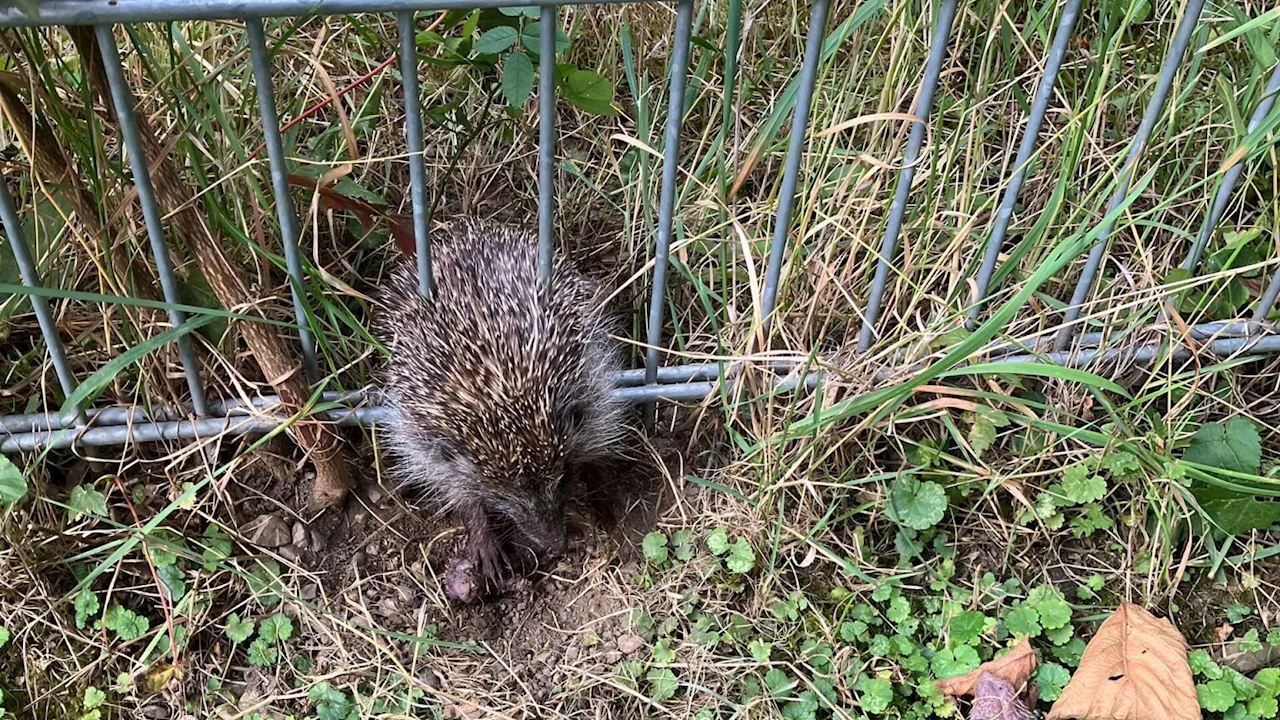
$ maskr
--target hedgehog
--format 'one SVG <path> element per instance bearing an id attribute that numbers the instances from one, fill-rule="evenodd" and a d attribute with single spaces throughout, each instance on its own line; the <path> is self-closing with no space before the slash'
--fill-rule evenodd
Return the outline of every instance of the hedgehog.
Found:
<path id="1" fill-rule="evenodd" d="M 431 237 L 431 266 L 436 290 L 430 299 L 420 295 L 414 262 L 402 260 L 391 270 L 379 294 L 375 329 L 391 354 L 385 370 L 385 399 L 392 412 L 388 444 L 401 487 L 421 490 L 441 513 L 451 513 L 465 528 L 466 538 L 446 574 L 446 591 L 453 600 L 468 603 L 510 586 L 512 580 L 552 566 L 566 551 L 566 504 L 573 479 L 600 462 L 616 456 L 623 433 L 623 407 L 613 399 L 611 375 L 620 367 L 601 288 L 558 252 L 553 255 L 549 283 L 540 279 L 536 236 L 514 227 L 466 219 Z"/>

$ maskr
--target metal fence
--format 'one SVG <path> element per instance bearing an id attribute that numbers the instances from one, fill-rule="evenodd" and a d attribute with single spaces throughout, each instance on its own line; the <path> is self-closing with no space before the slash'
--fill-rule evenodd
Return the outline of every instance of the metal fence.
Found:
<path id="1" fill-rule="evenodd" d="M 423 131 L 415 41 L 414 12 L 521 6 L 539 6 L 542 28 L 555 26 L 558 3 L 539 0 L 39 0 L 37 13 L 0 3 L 0 27 L 47 25 L 94 25 L 101 50 L 171 322 L 176 329 L 186 323 L 157 204 L 113 30 L 114 24 L 186 20 L 240 20 L 245 22 L 306 375 L 313 382 L 320 378 L 315 343 L 307 323 L 297 217 L 290 200 L 285 157 L 262 18 L 394 11 L 398 24 L 416 253 L 421 293 L 432 294 Z M 1280 271 L 1272 278 L 1248 321 L 1207 323 L 1189 328 L 1189 338 L 1131 348 L 1106 348 L 1103 333 L 1075 334 L 1107 246 L 1116 212 L 1122 205 L 1201 16 L 1205 0 L 1187 0 L 1157 82 L 1116 183 L 1103 221 L 1056 336 L 1049 342 L 1011 342 L 987 351 L 987 361 L 1081 365 L 1120 357 L 1137 362 L 1190 355 L 1189 339 L 1219 356 L 1280 352 L 1280 337 L 1264 322 L 1280 292 Z M 207 401 L 189 335 L 176 340 L 192 400 L 189 407 L 150 409 L 118 406 L 0 417 L 0 451 L 10 453 L 48 447 L 93 446 L 267 432 L 285 422 L 276 397 L 257 397 L 252 403 Z M 677 0 L 652 290 L 648 316 L 645 368 L 621 372 L 615 379 L 617 396 L 631 403 L 702 400 L 736 378 L 736 366 L 711 363 L 663 367 L 660 363 L 673 219 L 676 208 L 682 108 L 692 32 L 694 0 Z M 940 0 L 934 18 L 929 56 L 916 100 L 915 113 L 859 333 L 858 348 L 866 352 L 877 339 L 877 321 L 898 250 L 900 235 L 959 0 Z M 969 309 L 967 326 L 975 328 L 991 291 L 998 258 L 1083 1 L 1066 0 L 976 278 L 976 299 Z M 762 322 L 767 332 L 776 306 L 830 2 L 813 0 L 762 299 Z M 539 257 L 542 276 L 548 274 L 553 243 L 555 125 L 555 33 L 543 32 L 540 39 Z M 0 183 L 0 215 L 63 391 L 70 397 L 77 385 L 52 318 L 12 199 Z M 1244 169 L 1238 157 L 1222 177 L 1210 209 L 1183 266 L 1194 271 Z M 327 393 L 323 399 L 343 407 L 318 414 L 340 425 L 366 425 L 386 421 L 388 411 L 360 393 Z M 1273 71 L 1248 124 L 1248 134 L 1278 125 L 1271 113 L 1280 92 L 1280 64 Z M 775 384 L 782 390 L 816 383 L 820 376 L 779 374 Z"/>

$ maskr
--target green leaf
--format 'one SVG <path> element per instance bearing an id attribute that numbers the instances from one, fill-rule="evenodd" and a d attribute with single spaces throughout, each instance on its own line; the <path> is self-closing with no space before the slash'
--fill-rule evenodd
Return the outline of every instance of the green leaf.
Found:
<path id="1" fill-rule="evenodd" d="M 1235 691 L 1230 682 L 1223 680 L 1213 680 L 1204 684 L 1200 684 L 1196 686 L 1198 700 L 1201 708 L 1209 712 L 1224 712 L 1231 708 L 1236 702 Z"/>
<path id="2" fill-rule="evenodd" d="M 1073 638 L 1062 646 L 1056 646 L 1050 649 L 1055 658 L 1062 663 L 1071 667 L 1076 667 L 1079 665 L 1086 647 L 1086 643 L 1081 638 Z"/>
<path id="3" fill-rule="evenodd" d="M 945 492 L 941 485 L 931 481 L 922 482 L 912 476 L 899 476 L 890 490 L 890 503 L 893 516 L 906 527 L 920 531 L 931 528 L 943 519 L 948 504 Z"/>
<path id="4" fill-rule="evenodd" d="M 1127 451 L 1113 451 L 1104 456 L 1101 461 L 1100 466 L 1111 474 L 1113 478 L 1122 478 L 1139 471 L 1141 467 L 1136 457 Z"/>
<path id="5" fill-rule="evenodd" d="M 747 574 L 754 568 L 755 562 L 754 552 L 750 544 L 743 538 L 739 537 L 733 544 L 725 565 L 732 571 L 739 574 Z"/>
<path id="6" fill-rule="evenodd" d="M 498 9 L 500 13 L 509 17 L 519 17 L 538 18 L 540 15 L 540 8 L 531 6 L 523 6 L 519 7 L 502 7 Z"/>
<path id="7" fill-rule="evenodd" d="M 886 612 L 886 616 L 889 621 L 895 623 L 900 623 L 906 620 L 911 615 L 911 608 L 910 603 L 904 595 L 898 595 L 891 599 L 889 606 Z"/>
<path id="8" fill-rule="evenodd" d="M 656 643 L 652 651 L 652 655 L 655 662 L 666 664 L 676 661 L 676 653 L 670 646 L 670 639 L 664 638 Z"/>
<path id="9" fill-rule="evenodd" d="M 1005 620 L 1005 629 L 1014 634 L 1035 637 L 1041 634 L 1040 615 L 1032 608 L 1023 606 L 1011 609 Z"/>
<path id="10" fill-rule="evenodd" d="M 1253 608 L 1238 602 L 1234 602 L 1228 606 L 1227 611 L 1228 620 L 1233 624 L 1238 624 L 1242 622 L 1253 614 Z"/>
<path id="11" fill-rule="evenodd" d="M 106 696 L 104 692 L 93 686 L 90 686 L 85 689 L 83 697 L 83 706 L 85 710 L 93 710 L 101 706 L 106 701 Z"/>
<path id="12" fill-rule="evenodd" d="M 951 642 L 957 644 L 969 644 L 978 639 L 985 629 L 987 618 L 979 611 L 966 611 L 951 619 L 949 624 L 950 638 Z"/>
<path id="13" fill-rule="evenodd" d="M 647 534 L 642 541 L 642 547 L 643 553 L 647 560 L 655 564 L 662 564 L 667 562 L 668 558 L 668 539 L 666 535 L 658 530 Z"/>
<path id="14" fill-rule="evenodd" d="M 1265 500 L 1254 496 L 1213 489 L 1202 489 L 1195 492 L 1197 502 L 1217 528 L 1227 535 L 1239 535 L 1255 530 L 1265 530 L 1280 522 L 1280 500 Z"/>
<path id="15" fill-rule="evenodd" d="M 478 55 L 494 55 L 506 50 L 515 44 L 518 34 L 515 28 L 507 26 L 498 26 L 485 32 L 475 40 L 472 46 L 473 52 Z"/>
<path id="16" fill-rule="evenodd" d="M 1205 677 L 1211 679 L 1221 679 L 1223 676 L 1223 672 L 1220 666 L 1215 662 L 1207 651 L 1202 649 L 1192 651 L 1188 655 L 1188 661 L 1190 668 L 1195 675 Z"/>
<path id="17" fill-rule="evenodd" d="M 708 549 L 711 553 L 717 556 L 723 555 L 729 551 L 730 545 L 727 534 L 723 529 L 717 528 L 708 534 L 706 542 Z"/>
<path id="18" fill-rule="evenodd" d="M 265 667 L 273 665 L 277 662 L 279 655 L 278 649 L 275 644 L 268 642 L 264 638 L 260 636 L 251 643 L 248 649 L 248 658 L 251 665 L 258 667 Z"/>
<path id="19" fill-rule="evenodd" d="M 1280 710 L 1280 705 L 1275 697 L 1267 697 L 1256 697 L 1248 702 L 1247 709 L 1250 715 L 1268 720 L 1272 720 Z"/>
<path id="20" fill-rule="evenodd" d="M 765 685 L 770 691 L 771 695 L 775 698 L 784 698 L 790 696 L 791 692 L 796 686 L 797 682 L 788 675 L 782 668 L 774 667 L 767 672 L 764 679 Z"/>
<path id="21" fill-rule="evenodd" d="M 1073 639 L 1074 633 L 1074 627 L 1069 623 L 1061 627 L 1045 631 L 1045 637 L 1049 640 L 1052 645 L 1057 646 L 1065 645 Z"/>
<path id="22" fill-rule="evenodd" d="M 513 108 L 522 108 L 532 93 L 534 77 L 533 65 L 528 55 L 518 52 L 512 52 L 503 56 L 502 63 L 502 90 L 508 105 Z"/>
<path id="23" fill-rule="evenodd" d="M 71 520 L 74 521 L 82 515 L 95 515 L 104 518 L 108 513 L 105 496 L 96 489 L 82 485 L 77 485 L 71 489 L 68 502 L 71 513 Z"/>
<path id="24" fill-rule="evenodd" d="M 186 595 L 187 588 L 183 579 L 184 575 L 182 570 L 175 565 L 169 565 L 157 566 L 157 574 L 170 601 L 176 602 Z"/>
<path id="25" fill-rule="evenodd" d="M 757 662 L 764 663 L 770 659 L 772 648 L 772 644 L 758 639 L 754 639 L 748 645 L 748 652 Z"/>
<path id="26" fill-rule="evenodd" d="M 573 104 L 586 111 L 599 116 L 614 116 L 616 112 L 612 105 L 614 90 L 612 83 L 605 77 L 596 72 L 576 69 L 569 72 L 562 85 L 563 96 Z"/>
<path id="27" fill-rule="evenodd" d="M 1254 682 L 1258 684 L 1263 691 L 1263 695 L 1272 697 L 1276 697 L 1280 696 L 1280 668 L 1266 668 L 1259 671 L 1253 678 Z"/>
<path id="28" fill-rule="evenodd" d="M 1107 490 L 1107 482 L 1100 476 L 1091 474 L 1083 464 L 1065 468 L 1060 486 L 1060 494 L 1076 505 L 1099 501 L 1105 497 Z"/>
<path id="29" fill-rule="evenodd" d="M 74 602 L 75 614 L 75 623 L 77 628 L 84 629 L 89 619 L 94 616 L 99 612 L 100 606 L 99 600 L 94 593 L 85 587 L 77 596 Z"/>
<path id="30" fill-rule="evenodd" d="M 320 682 L 312 686 L 308 694 L 308 698 L 314 706 L 318 720 L 348 720 L 352 715 L 353 708 L 351 700 L 346 693 L 333 687 L 327 682 Z"/>
<path id="31" fill-rule="evenodd" d="M 695 552 L 695 534 L 693 530 L 685 529 L 674 533 L 673 538 L 674 554 L 677 560 L 683 562 L 687 562 L 693 559 Z"/>
<path id="32" fill-rule="evenodd" d="M 0 626 L 0 649 L 7 645 L 9 641 L 11 636 L 10 632 L 6 626 Z"/>
<path id="33" fill-rule="evenodd" d="M 964 674 L 976 668 L 981 664 L 981 660 L 976 650 L 969 646 L 960 646 L 953 649 L 945 649 L 935 654 L 931 662 L 931 668 L 936 678 L 943 679 Z"/>
<path id="34" fill-rule="evenodd" d="M 1051 630 L 1063 628 L 1069 624 L 1072 612 L 1071 607 L 1066 603 L 1061 591 L 1051 586 L 1041 586 L 1034 589 L 1028 596 L 1027 605 L 1034 608 L 1039 617 L 1039 623 L 1045 630 Z"/>
<path id="35" fill-rule="evenodd" d="M 660 703 L 670 699 L 674 696 L 678 688 L 678 681 L 673 671 L 669 668 L 653 668 L 644 676 L 650 685 L 652 699 L 656 702 Z"/>
<path id="36" fill-rule="evenodd" d="M 885 714 L 894 699 L 892 685 L 887 679 L 864 677 L 857 683 L 857 689 L 859 693 L 859 706 L 865 712 L 875 715 Z"/>
<path id="37" fill-rule="evenodd" d="M 521 43 L 527 50 L 535 55 L 540 53 L 541 22 L 533 22 L 526 25 L 520 33 Z M 555 40 L 555 53 L 558 54 L 568 49 L 570 45 L 570 38 L 557 26 Z"/>
<path id="38" fill-rule="evenodd" d="M 28 485 L 22 472 L 5 455 L 0 455 L 0 506 L 14 504 L 23 498 L 28 491 Z"/>
<path id="39" fill-rule="evenodd" d="M 1183 460 L 1198 464 L 1241 473 L 1257 474 L 1261 460 L 1261 445 L 1258 431 L 1250 420 L 1242 417 L 1233 417 L 1224 424 L 1216 422 L 1205 424 L 1197 430 L 1191 439 L 1190 444 L 1183 456 Z"/>
<path id="40" fill-rule="evenodd" d="M 145 634 L 149 628 L 149 620 L 122 606 L 116 605 L 107 610 L 103 618 L 103 625 L 106 629 L 114 631 L 119 639 L 126 641 L 133 640 Z"/>
<path id="41" fill-rule="evenodd" d="M 237 644 L 245 642 L 253 634 L 255 627 L 255 623 L 252 619 L 242 620 L 238 614 L 233 613 L 228 616 L 225 627 L 226 634 L 231 641 Z"/>
<path id="42" fill-rule="evenodd" d="M 782 709 L 783 720 L 816 720 L 819 702 L 815 693 L 811 691 L 806 691 L 799 694 L 796 699 L 786 704 Z"/>
<path id="43" fill-rule="evenodd" d="M 1039 696 L 1042 701 L 1052 702 L 1057 700 L 1070 679 L 1070 672 L 1060 665 L 1053 663 L 1046 663 L 1038 668 L 1036 672 L 1036 682 L 1039 689 Z"/>
<path id="44" fill-rule="evenodd" d="M 292 635 L 294 630 L 292 622 L 288 617 L 282 614 L 276 614 L 262 620 L 259 630 L 259 637 L 269 643 L 275 643 L 287 641 Z"/>

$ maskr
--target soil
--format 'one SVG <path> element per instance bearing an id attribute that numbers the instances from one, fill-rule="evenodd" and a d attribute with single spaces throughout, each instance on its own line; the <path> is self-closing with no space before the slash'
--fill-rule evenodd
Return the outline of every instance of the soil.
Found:
<path id="1" fill-rule="evenodd" d="M 478 605 L 460 606 L 447 601 L 444 591 L 445 572 L 463 535 L 462 526 L 367 478 L 357 487 L 343 509 L 303 522 L 300 514 L 308 497 L 308 482 L 277 467 L 267 472 L 263 462 L 257 470 L 240 474 L 237 508 L 241 528 L 253 529 L 263 515 L 279 516 L 292 526 L 285 543 L 273 551 L 300 569 L 298 593 L 303 601 L 315 603 L 321 613 L 345 619 L 356 629 L 372 628 L 459 646 L 429 652 L 425 663 L 408 652 L 402 660 L 423 684 L 457 700 L 454 716 L 469 717 L 465 698 L 493 698 L 497 686 L 541 704 L 567 686 L 610 674 L 617 661 L 644 650 L 627 628 L 631 607 L 623 588 L 638 566 L 640 542 L 673 498 L 666 476 L 680 477 L 681 445 L 670 436 L 648 439 L 659 460 L 628 462 L 582 482 L 569 513 L 569 553 L 547 574 L 541 573 L 520 582 L 507 594 Z M 316 671 L 339 670 L 326 667 L 324 648 L 316 652 Z"/>

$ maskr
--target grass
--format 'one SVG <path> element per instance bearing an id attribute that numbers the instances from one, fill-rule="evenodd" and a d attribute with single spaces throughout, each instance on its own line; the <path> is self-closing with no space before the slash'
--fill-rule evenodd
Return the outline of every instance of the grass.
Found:
<path id="1" fill-rule="evenodd" d="M 335 521 L 298 511 L 306 465 L 278 436 L 12 457 L 27 497 L 0 510 L 0 708 L 17 717 L 777 717 L 950 716 L 959 710 L 932 685 L 1027 635 L 1042 655 L 1037 697 L 1047 709 L 1099 621 L 1124 599 L 1171 617 L 1190 641 L 1206 712 L 1236 720 L 1274 718 L 1268 680 L 1239 659 L 1276 637 L 1276 534 L 1276 362 L 1207 356 L 1071 368 L 982 362 L 982 350 L 1007 339 L 1054 336 L 1182 10 L 1170 0 L 1088 3 L 1062 70 L 987 306 L 974 333 L 963 331 L 972 283 L 1060 9 L 1055 2 L 961 4 L 872 351 L 852 354 L 899 165 L 933 20 L 927 3 L 909 0 L 833 4 L 772 337 L 759 343 L 760 299 L 808 18 L 803 2 L 699 4 L 686 98 L 664 359 L 671 363 L 716 358 L 802 357 L 832 374 L 817 390 L 780 394 L 745 385 L 705 405 L 664 409 L 642 446 L 666 499 L 619 538 L 588 531 L 564 569 L 532 593 L 480 611 L 448 606 L 432 563 L 453 536 L 390 493 L 374 430 L 349 435 L 365 487 Z M 1244 129 L 1274 64 L 1279 22 L 1262 2 L 1208 6 L 1114 227 L 1097 290 L 1079 328 L 1108 331 L 1113 347 L 1166 338 L 1164 305 L 1174 327 L 1247 315 L 1276 267 L 1275 117 L 1249 136 Z M 75 51 L 62 29 L 5 33 L 6 70 L 19 74 L 97 204 L 104 237 L 86 237 L 72 220 L 61 184 L 34 185 L 13 127 L 0 128 L 10 179 L 74 368 L 100 402 L 182 401 L 186 391 L 160 303 L 127 299 L 105 263 L 110 242 L 147 267 L 150 251 L 113 132 L 91 111 Z M 563 7 L 571 47 L 558 60 L 609 79 L 619 112 L 606 118 L 560 103 L 557 240 L 612 285 L 631 338 L 643 338 L 656 224 L 673 7 Z M 286 335 L 292 315 L 243 29 L 233 23 L 189 23 L 118 31 L 132 85 L 238 264 Z M 456 45 L 466 14 L 418 18 L 435 220 L 474 213 L 532 225 L 536 211 L 536 107 L 504 108 L 499 73 Z M 308 300 L 329 389 L 376 385 L 381 350 L 367 332 L 368 294 L 395 253 L 385 220 L 371 224 L 297 191 Z M 284 134 L 296 174 L 337 178 L 334 189 L 395 215 L 409 212 L 400 87 L 394 62 Z M 293 118 L 382 65 L 397 49 L 392 16 L 268 21 L 281 117 Z M 228 323 L 245 309 L 218 307 L 207 282 L 171 236 L 211 398 L 271 392 Z M 24 294 L 0 301 L 4 412 L 56 409 L 65 404 Z M 1198 273 L 1178 272 L 1231 156 L 1249 162 Z M 282 516 L 290 543 L 263 549 L 241 534 L 255 514 Z M 725 28 L 740 10 L 740 51 L 730 69 Z M 18 276 L 0 248 L 0 282 L 13 291 Z"/>

